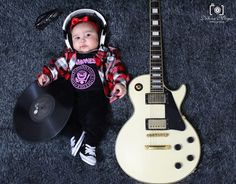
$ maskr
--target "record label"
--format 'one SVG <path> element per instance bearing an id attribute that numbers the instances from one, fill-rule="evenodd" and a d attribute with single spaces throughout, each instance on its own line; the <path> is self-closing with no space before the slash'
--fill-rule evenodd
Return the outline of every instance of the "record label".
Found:
<path id="1" fill-rule="evenodd" d="M 38 122 L 42 120 L 51 115 L 55 107 L 55 101 L 53 97 L 49 95 L 46 94 L 39 97 L 39 98 L 34 101 L 33 102 L 30 108 L 29 112 L 30 116 L 33 121 Z"/>

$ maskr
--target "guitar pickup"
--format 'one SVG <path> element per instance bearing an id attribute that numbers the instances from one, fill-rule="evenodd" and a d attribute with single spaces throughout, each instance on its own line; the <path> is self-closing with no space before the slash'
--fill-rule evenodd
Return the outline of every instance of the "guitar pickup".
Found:
<path id="1" fill-rule="evenodd" d="M 146 130 L 163 130 L 167 129 L 167 123 L 166 119 L 150 118 L 151 119 L 146 119 Z"/>
<path id="2" fill-rule="evenodd" d="M 145 100 L 146 104 L 162 104 L 166 103 L 166 97 L 165 93 L 146 93 L 145 96 Z"/>

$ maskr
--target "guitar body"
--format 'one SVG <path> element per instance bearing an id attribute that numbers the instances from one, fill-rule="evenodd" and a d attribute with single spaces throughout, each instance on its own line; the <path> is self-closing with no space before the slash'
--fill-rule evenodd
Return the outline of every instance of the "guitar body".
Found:
<path id="1" fill-rule="evenodd" d="M 177 91 L 171 91 L 164 86 L 165 103 L 149 103 L 147 96 L 150 92 L 150 74 L 142 75 L 132 80 L 129 86 L 129 95 L 134 107 L 134 112 L 130 119 L 124 124 L 117 137 L 115 149 L 117 161 L 126 174 L 139 181 L 147 183 L 171 183 L 179 181 L 186 177 L 194 171 L 200 159 L 200 142 L 197 134 L 194 129 L 185 117 L 180 112 L 182 102 L 184 99 L 186 92 L 186 86 L 182 85 Z"/>

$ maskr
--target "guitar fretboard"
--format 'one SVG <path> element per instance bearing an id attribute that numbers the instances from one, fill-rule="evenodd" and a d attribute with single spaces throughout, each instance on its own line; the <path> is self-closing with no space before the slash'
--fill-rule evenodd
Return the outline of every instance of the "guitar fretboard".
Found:
<path id="1" fill-rule="evenodd" d="M 160 8 L 160 2 L 157 0 L 150 0 L 150 73 L 151 79 L 150 77 L 151 85 L 150 83 L 151 88 L 151 92 L 159 92 L 163 93 L 164 92 L 163 73 L 163 67 L 162 46 L 161 31 L 161 27 Z"/>

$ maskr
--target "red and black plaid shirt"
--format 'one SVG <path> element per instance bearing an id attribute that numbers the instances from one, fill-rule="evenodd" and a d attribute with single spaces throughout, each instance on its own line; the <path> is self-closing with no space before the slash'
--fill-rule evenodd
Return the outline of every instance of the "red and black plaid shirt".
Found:
<path id="1" fill-rule="evenodd" d="M 112 91 L 115 85 L 115 84 L 120 83 L 124 85 L 126 87 L 129 80 L 130 80 L 129 76 L 126 71 L 125 68 L 120 59 L 120 55 L 117 49 L 111 47 L 107 48 L 105 47 L 101 47 L 97 52 L 95 56 L 96 65 L 98 70 L 99 75 L 104 87 L 104 92 L 107 97 L 109 97 L 111 102 L 117 99 L 112 95 Z M 50 79 L 50 83 L 51 82 L 55 80 L 59 77 L 62 77 L 66 79 L 66 80 L 70 79 L 70 75 L 73 68 L 77 59 L 77 55 L 78 53 L 74 51 L 66 50 L 63 57 L 60 57 L 56 59 L 52 59 L 49 64 L 43 67 L 43 69 L 42 73 L 47 75 Z"/>

